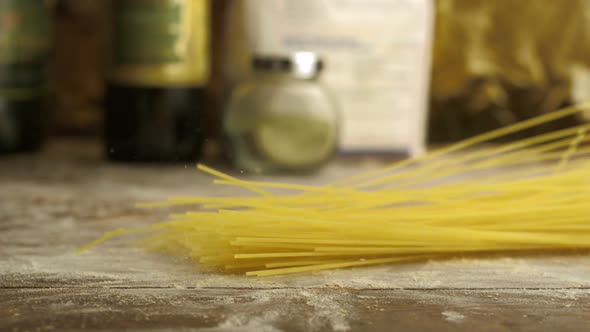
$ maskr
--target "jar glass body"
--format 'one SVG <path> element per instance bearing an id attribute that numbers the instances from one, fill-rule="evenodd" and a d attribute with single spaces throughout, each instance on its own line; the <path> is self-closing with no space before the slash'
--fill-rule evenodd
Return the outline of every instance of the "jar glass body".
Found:
<path id="1" fill-rule="evenodd" d="M 256 73 L 251 79 L 238 86 L 233 92 L 225 112 L 223 128 L 229 144 L 230 155 L 236 167 L 242 171 L 261 173 L 288 171 L 310 171 L 318 168 L 327 162 L 333 155 L 337 147 L 339 117 L 335 103 L 328 93 L 313 79 L 297 79 L 286 73 Z"/>

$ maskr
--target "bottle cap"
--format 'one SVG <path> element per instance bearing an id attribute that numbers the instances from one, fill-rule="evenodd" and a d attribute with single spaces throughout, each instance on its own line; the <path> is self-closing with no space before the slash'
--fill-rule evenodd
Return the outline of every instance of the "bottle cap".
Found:
<path id="1" fill-rule="evenodd" d="M 252 62 L 252 66 L 255 71 L 272 72 L 282 72 L 291 73 L 295 78 L 302 79 L 311 79 L 316 77 L 323 68 L 323 62 L 315 53 L 309 52 L 296 52 L 288 56 L 266 55 L 255 55 Z"/>

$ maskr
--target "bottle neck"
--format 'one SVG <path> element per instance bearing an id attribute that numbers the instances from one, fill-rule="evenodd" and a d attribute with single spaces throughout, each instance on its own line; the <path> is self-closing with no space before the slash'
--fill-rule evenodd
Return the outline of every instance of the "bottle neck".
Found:
<path id="1" fill-rule="evenodd" d="M 298 77 L 291 72 L 271 71 L 259 71 L 253 70 L 253 74 L 256 79 L 267 81 L 291 81 L 312 82 L 317 81 L 317 75 L 309 77 Z"/>

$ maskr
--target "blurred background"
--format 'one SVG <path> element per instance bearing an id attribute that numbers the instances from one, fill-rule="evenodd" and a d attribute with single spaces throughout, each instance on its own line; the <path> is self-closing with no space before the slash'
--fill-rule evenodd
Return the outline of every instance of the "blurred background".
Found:
<path id="1" fill-rule="evenodd" d="M 203 57 L 202 79 L 194 82 L 166 82 L 166 86 L 199 87 L 198 91 L 186 90 L 199 98 L 178 96 L 169 98 L 192 100 L 193 105 L 204 105 L 197 119 L 185 118 L 188 122 L 197 120 L 207 158 L 218 158 L 237 144 L 223 131 L 233 89 L 249 79 L 250 64 L 254 55 L 273 56 L 266 64 L 291 58 L 296 51 L 311 51 L 321 57 L 323 70 L 318 79 L 334 96 L 339 114 L 338 153 L 382 154 L 403 152 L 412 155 L 422 153 L 424 145 L 452 142 L 590 98 L 590 34 L 590 2 L 583 0 L 380 0 L 272 1 L 225 0 L 203 1 L 203 7 L 190 9 L 197 0 L 191 6 L 179 1 L 182 10 L 193 10 L 192 25 L 198 25 L 207 48 L 195 50 L 189 57 Z M 107 1 L 85 0 L 60 0 L 42 2 L 49 8 L 50 22 L 47 86 L 43 119 L 47 142 L 56 137 L 105 139 L 105 135 L 118 135 L 105 121 L 120 121 L 127 131 L 141 115 L 135 114 L 136 119 L 108 117 L 109 112 L 119 114 L 138 105 L 125 101 L 134 98 L 153 104 L 160 100 L 141 97 L 143 92 L 128 88 L 133 80 L 119 80 L 112 74 L 114 47 L 125 47 L 144 52 L 150 41 L 133 44 L 137 37 L 127 30 L 143 26 L 124 22 L 151 17 L 146 6 L 165 6 L 178 1 L 119 1 L 130 5 L 114 5 Z M 16 1 L 1 0 L 0 14 L 22 10 Z M 304 143 L 283 142 L 282 149 L 304 149 Z M 276 132 L 266 130 L 263 139 L 279 142 Z M 1 25 L 6 36 L 9 21 L 4 14 Z M 145 34 L 158 38 L 156 30 L 146 30 Z M 155 130 L 146 136 L 164 137 Z M 105 143 L 106 156 L 114 143 Z M 278 144 L 261 150 L 281 149 Z M 259 69 L 265 67 L 265 61 L 259 61 Z M 290 156 L 278 156 L 286 163 Z M 584 121 L 581 117 L 567 122 Z M 144 81 L 137 86 L 151 86 Z M 127 159 L 120 155 L 110 159 Z M 18 3 L 35 3 L 27 0 Z"/>

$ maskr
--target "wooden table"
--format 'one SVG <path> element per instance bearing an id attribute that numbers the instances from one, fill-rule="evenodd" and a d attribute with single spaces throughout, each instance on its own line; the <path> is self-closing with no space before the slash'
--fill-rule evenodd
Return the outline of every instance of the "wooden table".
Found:
<path id="1" fill-rule="evenodd" d="M 98 145 L 92 142 L 54 142 L 42 154 L 0 157 L 0 331 L 7 331 L 325 331 L 580 331 L 590 329 L 590 259 L 587 255 L 478 258 L 349 269 L 279 277 L 259 278 L 201 272 L 193 263 L 144 252 L 119 241 L 111 241 L 82 255 L 75 255 L 74 250 L 113 228 L 138 226 L 161 220 L 171 211 L 160 210 L 150 211 L 133 209 L 132 204 L 138 201 L 159 200 L 171 195 L 235 195 L 235 188 L 210 185 L 211 179 L 196 172 L 193 165 L 174 165 L 162 166 L 109 164 L 101 161 Z M 370 161 L 337 162 L 315 176 L 302 178 L 274 178 L 295 182 L 318 183 L 363 169 L 377 167 L 379 163 Z"/>

